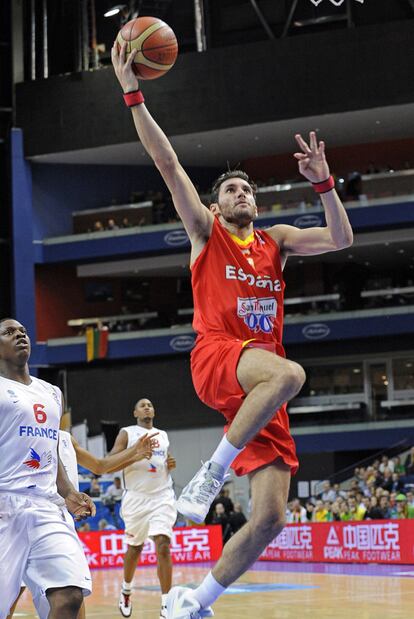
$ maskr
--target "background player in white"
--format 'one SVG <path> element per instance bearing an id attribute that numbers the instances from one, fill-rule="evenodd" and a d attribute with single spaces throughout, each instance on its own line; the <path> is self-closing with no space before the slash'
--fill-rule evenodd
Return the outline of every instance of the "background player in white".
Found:
<path id="1" fill-rule="evenodd" d="M 131 446 L 144 434 L 154 430 L 158 433 L 151 460 L 138 462 L 124 469 L 123 478 L 125 493 L 122 500 L 121 513 L 125 523 L 125 532 L 128 549 L 124 558 L 124 580 L 119 600 L 120 613 L 128 618 L 132 611 L 131 601 L 132 583 L 135 571 L 145 540 L 149 537 L 153 538 L 156 547 L 157 561 L 157 570 L 162 596 L 160 619 L 166 618 L 166 598 L 172 583 L 172 563 L 170 553 L 170 546 L 173 528 L 177 515 L 175 507 L 175 499 L 170 472 L 175 466 L 175 459 L 168 453 L 169 443 L 167 432 L 154 428 L 153 423 L 155 412 L 153 405 L 149 399 L 143 398 L 136 403 L 133 413 L 136 420 L 136 425 L 121 428 L 110 454 L 115 454 Z"/>
<path id="2" fill-rule="evenodd" d="M 129 448 L 115 455 L 109 455 L 103 458 L 98 458 L 80 446 L 79 444 L 69 432 L 64 430 L 59 430 L 59 438 L 58 451 L 61 462 L 71 482 L 76 490 L 79 490 L 79 483 L 77 467 L 78 463 L 85 468 L 98 475 L 117 471 L 140 460 L 151 458 L 152 452 L 151 440 L 157 435 L 153 433 L 149 436 L 147 432 L 133 445 Z M 49 606 L 45 595 L 33 600 L 40 617 L 47 616 L 49 610 Z M 18 597 L 12 607 L 7 619 L 12 619 L 18 600 L 26 587 L 22 586 Z M 85 615 L 85 606 L 83 602 L 77 619 L 84 619 Z M 55 484 L 52 484 L 52 491 L 56 491 Z M 62 415 L 62 420 L 66 416 Z M 68 523 L 72 524 L 71 519 Z"/>
<path id="3" fill-rule="evenodd" d="M 6 617 L 19 592 L 22 580 L 28 585 L 34 598 L 46 595 L 50 609 L 48 619 L 76 619 L 84 597 L 91 592 L 91 577 L 84 553 L 72 525 L 66 520 L 65 505 L 78 519 L 95 514 L 95 507 L 90 498 L 73 487 L 58 457 L 58 441 L 62 404 L 61 392 L 57 387 L 30 375 L 28 365 L 31 350 L 30 341 L 24 326 L 14 319 L 0 319 L 0 539 L 0 619 Z M 57 492 L 52 489 L 55 481 Z"/>

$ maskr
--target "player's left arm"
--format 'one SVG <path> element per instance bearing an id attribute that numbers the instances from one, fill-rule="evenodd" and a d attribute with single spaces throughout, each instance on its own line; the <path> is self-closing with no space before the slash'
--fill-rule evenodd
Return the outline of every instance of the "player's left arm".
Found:
<path id="1" fill-rule="evenodd" d="M 301 229 L 287 225 L 276 225 L 267 230 L 271 237 L 278 243 L 282 253 L 286 255 L 308 255 L 319 254 L 343 249 L 353 244 L 353 234 L 347 213 L 335 189 L 319 195 L 325 211 L 326 227 L 317 227 L 306 229 Z M 325 153 L 325 145 L 323 141 L 317 142 L 316 133 L 311 131 L 309 145 L 299 133 L 295 137 L 302 151 L 295 153 L 294 157 L 298 160 L 299 170 L 303 176 L 312 183 L 321 183 L 330 177 L 330 172 Z"/>
<path id="2" fill-rule="evenodd" d="M 58 492 L 64 499 L 68 510 L 72 513 L 76 520 L 82 520 L 87 518 L 96 514 L 96 508 L 91 498 L 85 493 L 77 491 L 71 482 L 61 461 L 59 454 L 59 442 L 57 448 L 57 455 L 58 463 L 56 483 Z M 61 398 L 61 418 L 65 411 L 63 394 L 59 390 Z"/>
<path id="3" fill-rule="evenodd" d="M 81 520 L 95 515 L 96 511 L 95 505 L 88 495 L 82 492 L 77 491 L 72 484 L 69 479 L 60 458 L 58 458 L 58 469 L 56 481 L 58 492 L 65 500 L 66 505 L 68 509 L 76 518 L 76 520 Z"/>

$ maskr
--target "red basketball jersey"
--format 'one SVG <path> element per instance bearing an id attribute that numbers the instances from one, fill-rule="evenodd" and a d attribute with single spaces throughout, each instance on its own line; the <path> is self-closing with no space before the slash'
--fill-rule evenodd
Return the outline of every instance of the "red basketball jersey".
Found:
<path id="1" fill-rule="evenodd" d="M 263 230 L 255 230 L 246 241 L 242 241 L 227 231 L 215 217 L 211 237 L 192 266 L 192 279 L 194 303 L 194 316 L 193 327 L 199 336 L 224 333 L 246 342 L 253 340 L 274 346 L 274 351 L 278 354 L 284 356 L 282 344 L 283 318 L 283 297 L 285 285 L 283 279 L 279 248 L 276 242 Z"/>

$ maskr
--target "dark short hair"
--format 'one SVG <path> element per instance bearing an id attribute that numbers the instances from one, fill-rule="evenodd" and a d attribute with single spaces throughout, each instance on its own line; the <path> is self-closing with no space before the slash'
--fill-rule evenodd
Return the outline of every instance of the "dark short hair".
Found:
<path id="1" fill-rule="evenodd" d="M 252 189 L 254 195 L 256 194 L 257 188 L 256 184 L 251 180 L 247 173 L 241 170 L 228 170 L 228 171 L 220 175 L 214 182 L 212 186 L 211 193 L 211 203 L 217 203 L 218 199 L 220 187 L 222 183 L 231 178 L 240 178 L 248 183 Z"/>

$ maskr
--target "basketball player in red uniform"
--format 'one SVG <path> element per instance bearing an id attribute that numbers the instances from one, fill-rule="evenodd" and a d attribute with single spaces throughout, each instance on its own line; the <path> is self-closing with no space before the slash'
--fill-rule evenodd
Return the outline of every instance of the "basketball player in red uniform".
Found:
<path id="1" fill-rule="evenodd" d="M 132 113 L 139 139 L 155 163 L 171 193 L 175 207 L 191 240 L 191 263 L 194 300 L 194 327 L 198 335 L 191 357 L 192 377 L 198 396 L 210 407 L 220 410 L 227 419 L 227 432 L 213 454 L 183 491 L 177 503 L 178 511 L 192 519 L 201 522 L 224 481 L 227 470 L 232 465 L 238 475 L 249 474 L 252 500 L 252 518 L 228 542 L 219 561 L 196 590 L 174 586 L 167 597 L 167 619 L 195 619 L 213 614 L 210 606 L 228 586 L 244 573 L 283 528 L 291 474 L 298 468 L 294 442 L 289 431 L 286 403 L 299 392 L 305 380 L 305 373 L 298 364 L 286 359 L 282 344 L 283 302 L 284 285 L 282 271 L 289 255 L 313 255 L 342 249 L 352 245 L 353 234 L 346 212 L 336 192 L 325 156 L 325 146 L 311 131 L 309 144 L 299 134 L 295 136 L 301 151 L 294 154 L 301 172 L 321 195 L 327 226 L 301 230 L 289 225 L 276 225 L 265 231 L 254 230 L 253 222 L 257 214 L 254 185 L 243 171 L 227 172 L 218 178 L 213 187 L 211 205 L 207 209 L 201 202 L 193 184 L 180 164 L 170 143 L 147 109 L 131 66 L 136 52 L 132 52 L 127 59 L 125 45 L 119 50 L 113 45 L 112 62 Z"/>

